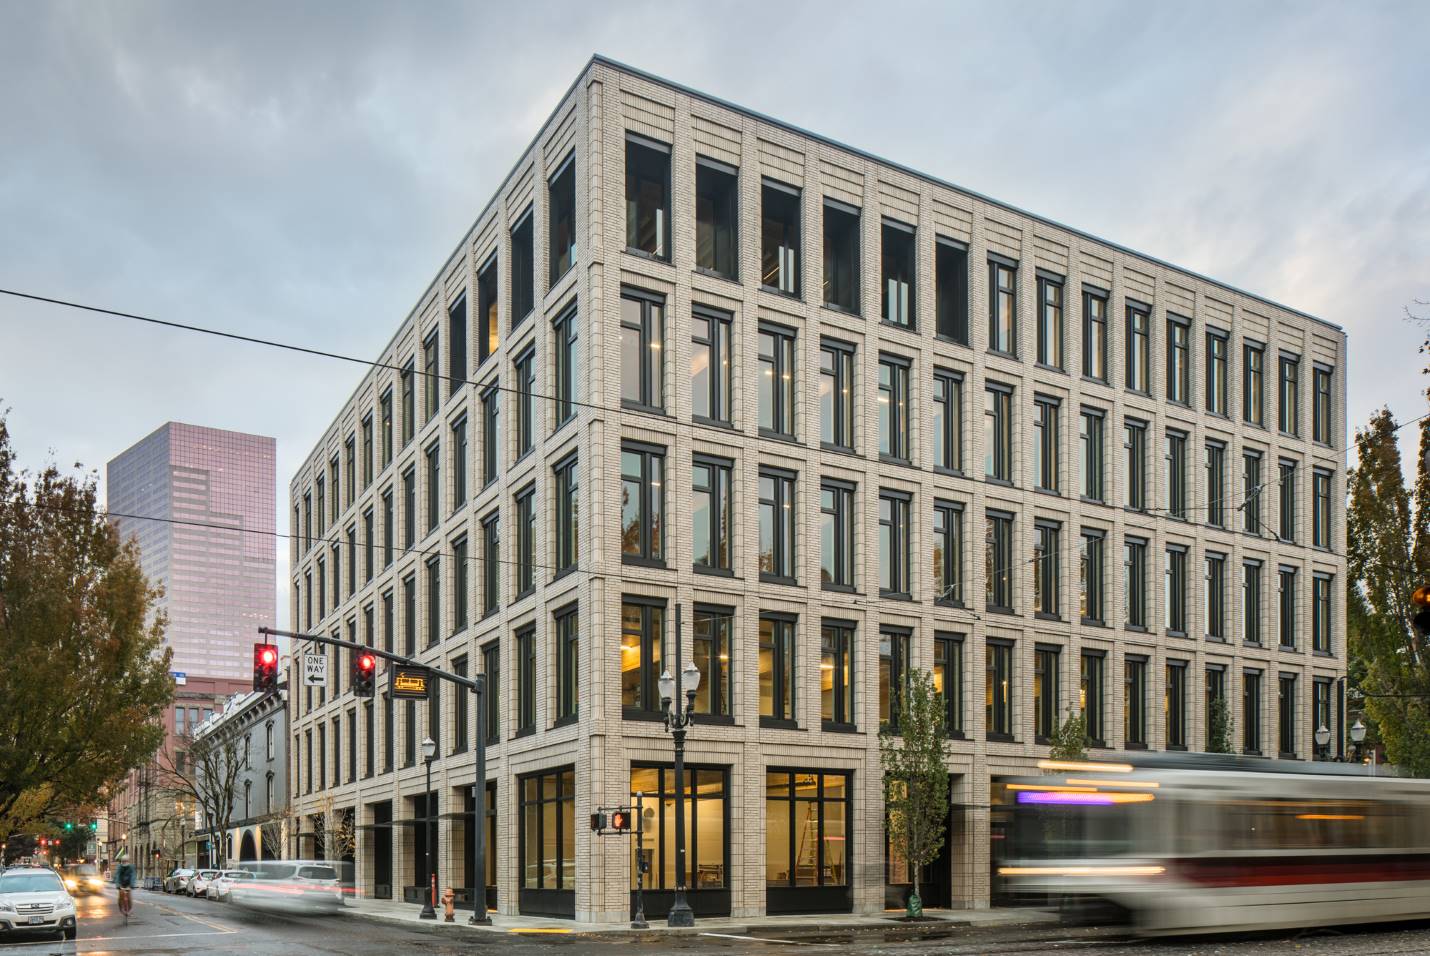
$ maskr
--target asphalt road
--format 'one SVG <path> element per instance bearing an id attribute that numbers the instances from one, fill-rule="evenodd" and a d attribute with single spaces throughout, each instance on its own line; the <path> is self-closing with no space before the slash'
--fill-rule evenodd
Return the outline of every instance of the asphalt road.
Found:
<path id="1" fill-rule="evenodd" d="M 45 954 L 142 954 L 146 956 L 289 956 L 296 953 L 384 956 L 407 953 L 434 956 L 488 952 L 532 954 L 555 952 L 559 956 L 701 956 L 818 954 L 885 956 L 982 956 L 986 954 L 1090 953 L 1099 956 L 1282 956 L 1404 956 L 1430 953 L 1430 924 L 1327 932 L 1287 933 L 1235 939 L 1150 941 L 1129 940 L 1116 928 L 1036 925 L 991 928 L 953 927 L 933 937 L 915 940 L 886 938 L 880 933 L 861 932 L 794 940 L 767 940 L 736 936 L 652 934 L 639 940 L 582 935 L 533 937 L 498 933 L 465 933 L 457 938 L 428 928 L 373 921 L 345 914 L 304 918 L 250 913 L 227 905 L 139 890 L 128 926 L 118 911 L 112 887 L 103 894 L 79 898 L 79 939 L 73 943 L 21 936 L 0 939 L 0 956 L 39 956 Z"/>

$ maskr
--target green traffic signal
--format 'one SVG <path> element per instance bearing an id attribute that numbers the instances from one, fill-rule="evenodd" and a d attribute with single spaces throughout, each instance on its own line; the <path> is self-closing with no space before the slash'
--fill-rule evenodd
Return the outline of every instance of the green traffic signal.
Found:
<path id="1" fill-rule="evenodd" d="M 93 832 L 97 831 L 97 820 L 90 822 L 89 829 Z"/>
<path id="2" fill-rule="evenodd" d="M 64 823 L 64 828 L 66 832 L 72 832 L 74 828 L 73 823 L 68 821 Z"/>

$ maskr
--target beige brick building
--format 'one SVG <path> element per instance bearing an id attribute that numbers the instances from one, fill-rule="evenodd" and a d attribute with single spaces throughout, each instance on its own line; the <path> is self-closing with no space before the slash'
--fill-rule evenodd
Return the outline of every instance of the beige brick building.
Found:
<path id="1" fill-rule="evenodd" d="M 494 681 L 488 766 L 493 864 L 486 876 L 502 911 L 611 922 L 628 919 L 632 841 L 590 834 L 587 814 L 647 792 L 655 862 L 648 914 L 663 915 L 674 882 L 671 741 L 658 719 L 655 678 L 680 655 L 703 673 L 687 755 L 693 787 L 689 885 L 697 914 L 879 909 L 899 902 L 908 874 L 884 852 L 878 743 L 880 723 L 897 721 L 899 686 L 912 668 L 932 669 L 949 702 L 951 841 L 927 876 L 927 903 L 985 907 L 1001 822 L 999 777 L 1031 770 L 1055 728 L 1082 707 L 1095 756 L 1207 747 L 1210 700 L 1227 701 L 1236 751 L 1311 760 L 1320 724 L 1341 741 L 1345 334 L 1336 326 L 707 96 L 595 57 L 574 83 L 291 483 L 294 628 L 350 636 Z M 438 741 L 433 776 L 440 884 L 471 888 L 472 709 L 447 686 L 437 708 L 353 697 L 342 660 L 327 690 L 292 693 L 293 803 L 310 834 L 318 817 L 353 811 L 359 892 L 398 897 L 424 880 L 419 821 L 425 814 L 420 738 Z"/>

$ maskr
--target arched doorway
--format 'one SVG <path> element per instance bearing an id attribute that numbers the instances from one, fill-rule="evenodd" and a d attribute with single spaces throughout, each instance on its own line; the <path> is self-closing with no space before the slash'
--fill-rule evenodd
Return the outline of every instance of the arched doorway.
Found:
<path id="1" fill-rule="evenodd" d="M 257 847 L 251 830 L 245 830 L 241 839 L 239 861 L 252 861 L 258 859 Z"/>

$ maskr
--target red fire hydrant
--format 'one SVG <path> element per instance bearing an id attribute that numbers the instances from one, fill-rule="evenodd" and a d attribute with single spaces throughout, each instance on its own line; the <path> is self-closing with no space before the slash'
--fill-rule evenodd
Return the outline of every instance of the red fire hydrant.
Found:
<path id="1" fill-rule="evenodd" d="M 455 910 L 455 894 L 453 888 L 449 886 L 441 898 L 441 902 L 444 908 L 445 916 L 445 922 L 454 922 Z"/>

